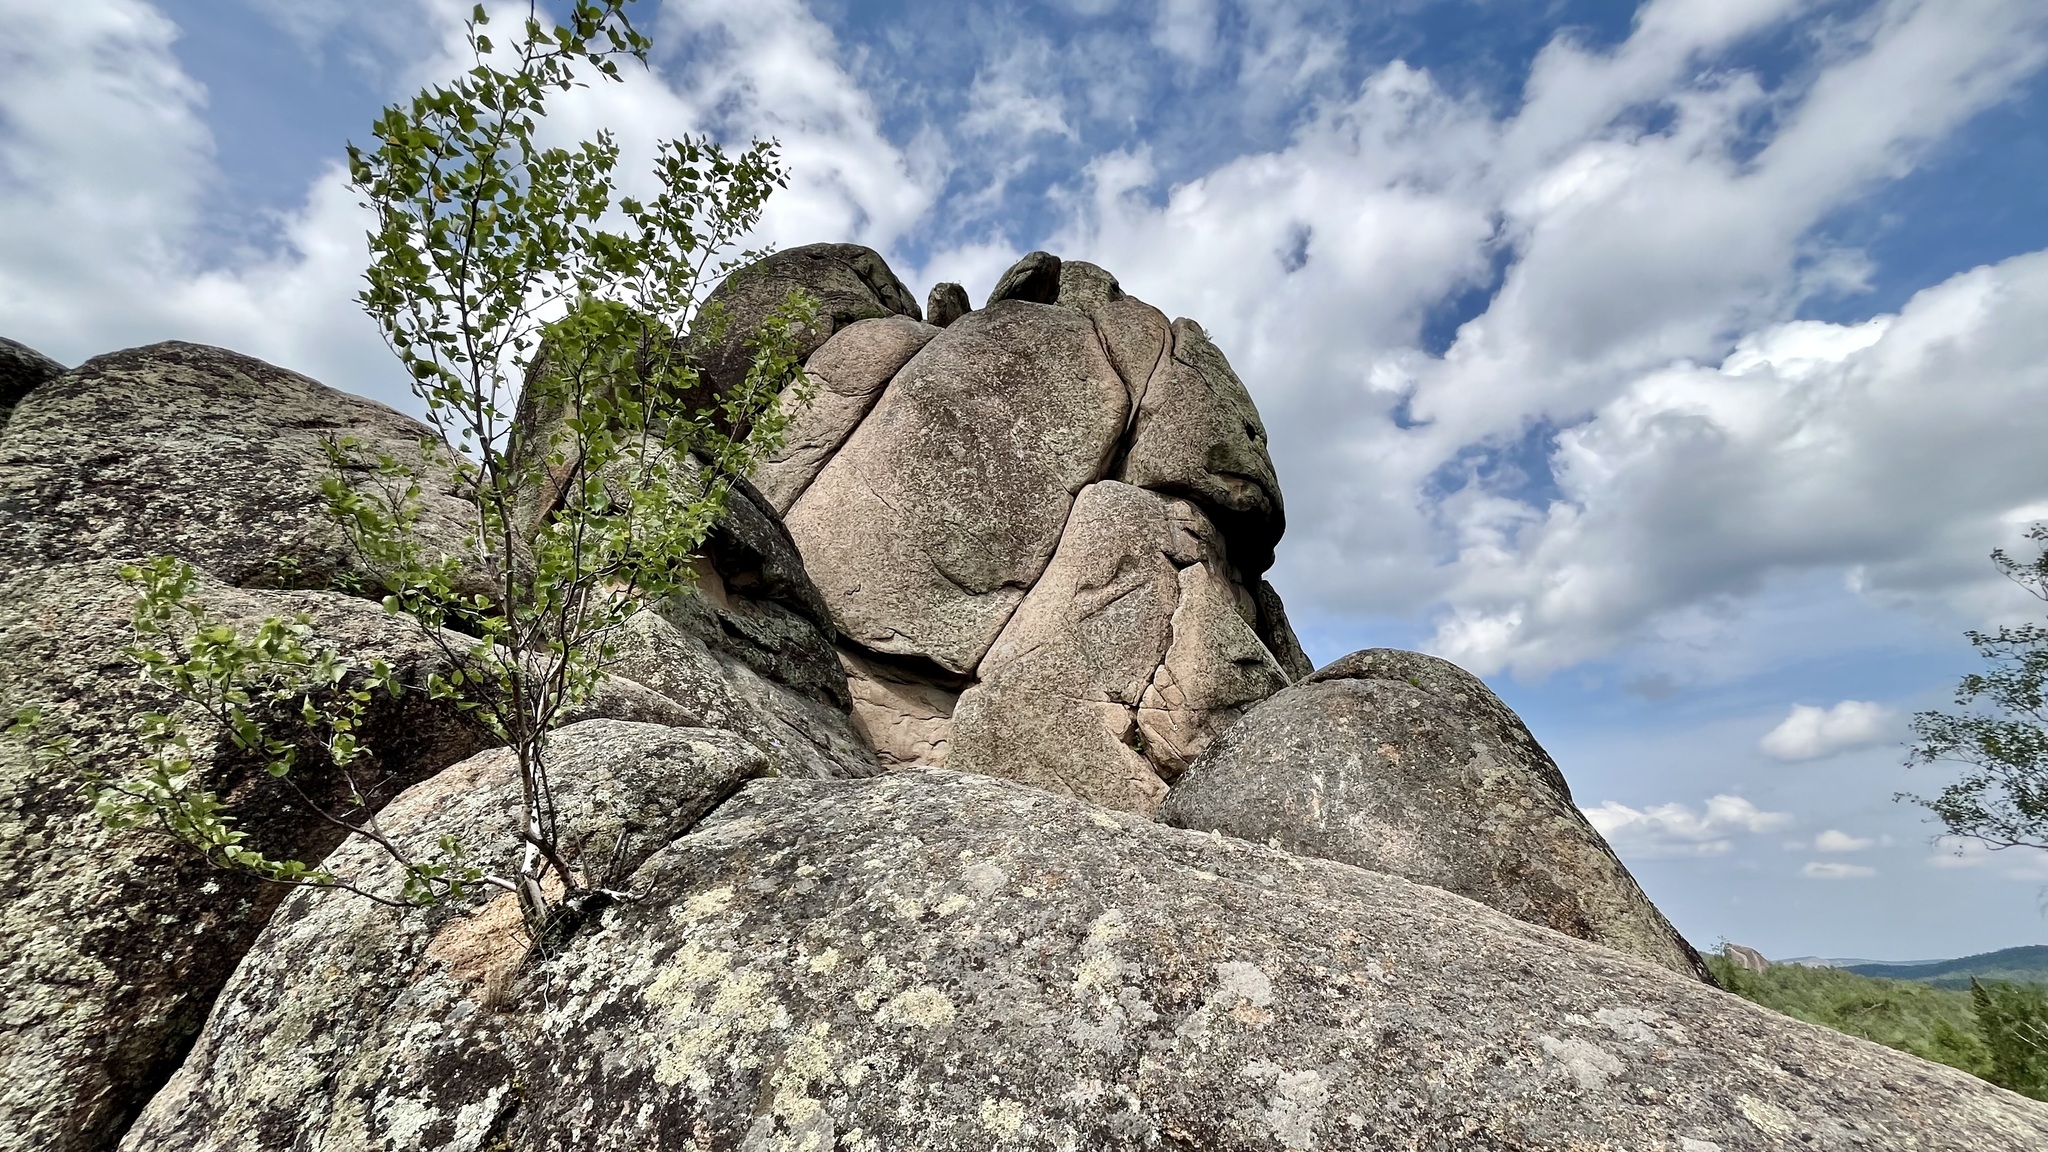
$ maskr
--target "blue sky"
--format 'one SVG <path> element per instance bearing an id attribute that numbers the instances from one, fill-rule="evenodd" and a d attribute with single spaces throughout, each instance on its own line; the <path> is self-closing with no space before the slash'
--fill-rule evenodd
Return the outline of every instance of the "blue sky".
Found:
<path id="1" fill-rule="evenodd" d="M 2048 212 L 2048 12 L 2035 0 L 1658 0 L 1652 2 L 1077 0 L 991 5 L 912 0 L 641 0 L 658 45 L 654 69 L 561 106 L 560 131 L 616 127 L 630 159 L 681 132 L 778 136 L 796 179 L 772 207 L 762 240 L 855 240 L 878 247 L 916 291 L 955 278 L 978 299 L 1013 257 L 1039 246 L 1109 266 L 1131 292 L 1209 327 L 1253 391 L 1268 422 L 1291 516 L 1273 578 L 1317 660 L 1381 643 L 1440 652 L 1483 674 L 1522 713 L 1655 898 L 1700 945 L 1726 937 L 1775 953 L 1920 958 L 2043 941 L 2043 861 L 1948 850 L 1895 791 L 1939 782 L 1899 768 L 1904 716 L 1941 702 L 1971 659 L 1961 631 L 2039 614 L 1984 558 L 2048 512 Z M 65 360 L 172 336 L 225 344 L 404 407 L 403 381 L 350 299 L 362 265 L 362 219 L 335 166 L 381 105 L 454 68 L 462 6 L 434 0 L 0 0 L 0 331 Z"/>

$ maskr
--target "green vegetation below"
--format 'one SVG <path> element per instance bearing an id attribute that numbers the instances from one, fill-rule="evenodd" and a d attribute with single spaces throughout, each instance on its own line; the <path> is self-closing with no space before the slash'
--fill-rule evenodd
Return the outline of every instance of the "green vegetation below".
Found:
<path id="1" fill-rule="evenodd" d="M 1984 984 L 1963 992 L 1922 983 L 1870 977 L 1844 969 L 1773 965 L 1764 973 L 1749 972 L 1721 956 L 1708 956 L 1707 962 L 1717 980 L 1730 992 L 1772 1010 L 1957 1068 L 2038 1099 L 2048 1099 L 2048 990 L 2033 984 Z"/>

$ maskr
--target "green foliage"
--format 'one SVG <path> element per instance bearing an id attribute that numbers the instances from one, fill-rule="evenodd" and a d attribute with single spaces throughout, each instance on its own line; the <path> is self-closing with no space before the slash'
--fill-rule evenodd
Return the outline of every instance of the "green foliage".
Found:
<path id="1" fill-rule="evenodd" d="M 325 504 L 378 584 L 350 586 L 417 624 L 450 669 L 408 688 L 379 660 L 359 665 L 314 642 L 305 621 L 268 620 L 249 635 L 206 617 L 190 568 L 167 556 L 132 571 L 138 594 L 131 660 L 187 708 L 143 718 L 144 770 L 120 779 L 85 771 L 96 809 L 111 825 L 160 827 L 222 864 L 280 882 L 362 889 L 313 867 L 257 853 L 194 768 L 192 712 L 288 782 L 303 750 L 266 723 L 281 714 L 318 737 L 323 764 L 344 775 L 364 755 L 362 720 L 373 697 L 413 690 L 474 715 L 516 754 L 522 790 L 521 863 L 514 876 L 489 875 L 465 863 L 464 846 L 444 836 L 435 860 L 413 860 L 378 831 L 368 801 L 352 788 L 352 810 L 321 815 L 384 846 L 408 877 L 398 904 L 435 903 L 483 883 L 519 895 L 536 937 L 574 927 L 584 910 L 620 896 L 563 860 L 548 773 L 549 731 L 596 685 L 618 629 L 646 600 L 691 592 L 694 554 L 723 513 L 732 482 L 780 444 L 787 421 L 778 396 L 809 397 L 796 355 L 798 332 L 817 321 L 815 302 L 797 294 L 749 336 L 745 378 L 714 388 L 696 370 L 731 319 L 699 304 L 712 283 L 761 253 L 736 249 L 785 177 L 771 142 L 730 154 L 713 140 L 684 138 L 659 145 L 648 198 L 621 195 L 614 174 L 620 151 L 608 132 L 565 148 L 541 142 L 546 99 L 590 79 L 617 81 L 622 57 L 644 61 L 649 45 L 625 14 L 631 0 L 574 0 L 564 24 L 545 26 L 532 3 L 511 44 L 493 43 L 481 4 L 467 27 L 473 67 L 379 115 L 372 148 L 348 147 L 350 179 L 376 217 L 361 301 L 405 369 L 432 433 L 421 454 L 474 513 L 455 553 L 427 541 L 422 473 L 346 438 L 330 442 Z M 59 737 L 44 735 L 47 755 L 69 755 Z"/>
<path id="2" fill-rule="evenodd" d="M 1956 703 L 1973 711 L 1955 713 L 1927 711 L 1914 715 L 1913 730 L 1917 740 L 1907 764 L 1957 763 L 1963 772 L 1934 798 L 1900 794 L 1931 809 L 1953 835 L 1981 840 L 1995 848 L 2028 847 L 2048 849 L 2048 712 L 2044 712 L 2044 687 L 2048 687 L 2048 626 L 2029 624 L 1966 634 L 1989 669 L 1962 677 L 1955 695 Z M 2039 598 L 2048 600 L 2048 525 L 2036 525 L 2027 536 L 2042 551 L 2030 561 L 2016 560 L 2000 549 L 1991 555 L 1999 571 Z"/>
<path id="3" fill-rule="evenodd" d="M 1967 994 L 1910 983 L 1865 977 L 1839 969 L 1776 964 L 1759 974 L 1739 967 L 1720 955 L 1705 957 L 1711 971 L 1726 990 L 1785 1014 L 1984 1076 L 1990 1069 L 1988 1056 L 1979 1037 Z"/>
<path id="4" fill-rule="evenodd" d="M 13 728 L 35 738 L 41 759 L 72 768 L 97 816 L 113 829 L 153 827 L 190 846 L 212 863 L 272 882 L 342 888 L 369 896 L 354 884 L 299 861 L 271 859 L 251 846 L 216 790 L 208 786 L 198 745 L 253 757 L 265 774 L 291 787 L 307 810 L 336 825 L 378 839 L 405 873 L 398 899 L 372 897 L 407 907 L 459 896 L 482 879 L 481 873 L 463 863 L 460 843 L 446 837 L 436 859 L 414 860 L 362 823 L 371 815 L 371 801 L 357 785 L 357 771 L 376 757 L 360 738 L 368 707 L 377 696 L 398 697 L 406 688 L 386 660 L 350 661 L 330 646 L 315 643 L 305 618 L 265 620 L 250 634 L 213 618 L 191 597 L 198 578 L 190 565 L 168 556 L 146 564 L 125 566 L 119 576 L 138 591 L 130 621 L 135 641 L 123 651 L 144 679 L 164 689 L 183 706 L 178 713 L 149 711 L 134 721 L 143 756 L 136 770 L 119 776 L 80 756 L 73 741 L 32 710 L 16 716 Z M 275 734 L 287 724 L 308 735 L 320 761 L 346 785 L 345 808 L 332 812 L 304 792 L 291 775 L 307 748 Z"/>
<path id="5" fill-rule="evenodd" d="M 2038 1099 L 2048 1099 L 2048 990 L 2038 986 L 1974 982 L 1968 992 L 1861 975 L 1844 969 L 1773 965 L 1763 973 L 1751 972 L 1716 954 L 1705 958 L 1711 971 L 1726 990 L 1775 1011 L 1970 1072 L 1994 1083 Z"/>
<path id="6" fill-rule="evenodd" d="M 1984 983 L 1972 980 L 1969 993 L 1983 1041 L 1989 1052 L 1990 1071 L 1986 1078 L 2034 1098 L 2048 1100 L 2048 989 L 2028 984 Z"/>

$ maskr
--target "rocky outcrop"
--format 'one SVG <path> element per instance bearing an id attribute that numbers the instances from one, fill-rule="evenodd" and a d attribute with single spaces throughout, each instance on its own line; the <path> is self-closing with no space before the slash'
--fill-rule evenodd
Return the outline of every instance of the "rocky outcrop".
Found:
<path id="1" fill-rule="evenodd" d="M 927 344 L 890 383 L 873 410 L 790 510 L 786 521 L 844 636 L 864 648 L 884 654 L 921 656 L 958 675 L 971 672 L 1053 554 L 1075 493 L 1106 470 L 1125 419 L 1126 394 L 1085 317 L 1047 306 L 1004 300 L 960 319 Z"/>
<path id="2" fill-rule="evenodd" d="M 1417 653 L 1375 649 L 1349 655 L 1252 709 L 1189 769 L 1158 814 L 1173 826 L 1224 834 L 1410 879 L 1471 898 L 1511 916 L 1600 944 L 1697 979 L 1712 982 L 1697 954 L 1659 912 L 1575 805 L 1562 774 L 1518 718 L 1475 677 L 1446 661 Z"/>
<path id="3" fill-rule="evenodd" d="M 933 289 L 929 326 L 901 319 L 863 321 L 841 331 L 809 357 L 814 403 L 792 413 L 788 447 L 757 470 L 756 481 L 780 509 L 833 614 L 860 724 L 886 764 L 948 765 L 1018 779 L 1133 811 L 1151 811 L 1175 776 L 1242 712 L 1308 669 L 1275 593 L 1259 580 L 1282 528 L 1281 504 L 1261 425 L 1242 384 L 1201 330 L 1129 296 L 1104 268 L 1035 251 L 1004 273 L 979 312 L 956 285 Z"/>
<path id="4" fill-rule="evenodd" d="M 64 366 L 34 349 L 13 340 L 0 337 L 0 430 L 4 430 L 14 409 L 31 390 L 64 373 Z"/>
<path id="5" fill-rule="evenodd" d="M 0 715 L 35 706 L 46 711 L 47 735 L 75 741 L 71 760 L 44 761 L 27 740 L 0 737 L 0 987 L 8 990 L 0 1033 L 0 1145 L 77 1152 L 108 1147 L 152 1091 L 175 1068 L 221 987 L 284 890 L 211 867 L 176 843 L 146 830 L 115 832 L 100 822 L 80 793 L 81 765 L 124 776 L 140 762 L 134 721 L 145 710 L 177 711 L 177 701 L 139 678 L 121 650 L 134 641 L 128 621 L 136 593 L 115 577 L 115 563 L 93 560 L 13 573 L 0 583 Z M 443 651 L 418 629 L 365 600 L 328 592 L 243 590 L 204 578 L 193 595 L 215 618 L 249 629 L 265 618 L 307 613 L 315 644 L 331 645 L 350 661 L 386 659 L 410 685 L 448 667 Z M 415 691 L 395 700 L 377 695 L 360 735 L 375 759 L 354 769 L 354 783 L 374 806 L 488 743 L 487 737 L 456 710 Z M 223 743 L 197 746 L 199 780 L 225 798 L 255 845 L 277 857 L 318 861 L 340 840 L 337 831 L 311 814 L 296 791 Z M 309 754 L 289 782 L 330 811 L 348 811 L 348 782 Z"/>
<path id="6" fill-rule="evenodd" d="M 134 592 L 114 577 L 121 563 L 169 553 L 199 569 L 198 601 L 241 625 L 303 612 L 347 660 L 390 659 L 413 685 L 473 642 L 451 634 L 444 645 L 374 602 L 330 588 L 376 593 L 377 577 L 328 518 L 317 484 L 330 470 L 324 438 L 341 435 L 419 466 L 422 425 L 394 411 L 233 352 L 174 342 L 103 356 L 35 388 L 0 434 L 0 553 L 10 561 L 0 588 L 0 718 L 36 706 L 77 743 L 77 759 L 119 776 L 138 764 L 134 717 L 176 703 L 152 691 L 125 656 Z M 30 741 L 0 737 L 0 988 L 0 1146 L 105 1149 L 185 1051 L 221 985 L 283 891 L 211 869 L 172 841 L 146 830 L 110 831 L 88 811 L 73 766 L 38 758 Z M 655 605 L 632 623 L 622 665 L 572 715 L 678 725 L 716 724 L 770 769 L 813 778 L 874 773 L 876 758 L 853 726 L 830 614 L 772 506 L 742 481 L 700 556 L 697 594 Z M 417 692 L 378 702 L 361 735 L 378 756 L 378 770 L 356 774 L 370 808 L 488 742 L 451 706 Z M 334 847 L 338 833 L 251 764 L 211 746 L 197 749 L 201 778 L 222 794 L 256 844 L 275 855 L 316 860 Z M 424 529 L 432 548 L 461 557 L 473 510 L 449 491 L 445 473 L 428 466 Z M 293 777 L 319 801 L 340 806 L 342 782 L 308 762 Z"/>
<path id="7" fill-rule="evenodd" d="M 943 282 L 934 286 L 928 296 L 925 312 L 925 322 L 940 328 L 948 326 L 955 320 L 974 309 L 964 287 L 956 283 Z"/>
<path id="8" fill-rule="evenodd" d="M 202 345 L 168 342 L 99 356 L 36 389 L 0 433 L 0 535 L 12 563 L 26 566 L 173 553 L 231 585 L 326 589 L 353 580 L 374 584 L 376 576 L 325 512 L 318 482 L 331 471 L 326 441 L 352 437 L 365 461 L 386 453 L 424 473 L 422 533 L 431 555 L 469 556 L 468 538 L 475 530 L 473 509 L 453 493 L 450 477 L 420 460 L 421 424 L 396 411 L 247 356 Z"/>
<path id="9" fill-rule="evenodd" d="M 1149 822 L 1004 781 L 918 768 L 859 783 L 758 779 L 678 838 L 696 809 L 747 771 L 737 755 L 690 749 L 631 779 L 632 757 L 593 756 L 574 779 L 603 782 L 619 811 L 654 807 L 641 788 L 657 783 L 671 810 L 645 819 L 625 862 L 634 896 L 552 953 L 522 953 L 501 903 L 397 921 L 362 903 L 295 895 L 235 979 L 185 1066 L 126 1139 L 128 1152 L 169 1150 L 797 1148 L 1574 1149 L 2018 1149 L 2048 1144 L 2048 1108 L 1955 1071 L 1772 1013 L 1652 966 L 1395 877 Z M 504 777 L 475 762 L 409 794 L 387 811 L 395 836 L 508 824 Z M 608 817 L 590 836 L 603 844 L 619 821 Z"/>

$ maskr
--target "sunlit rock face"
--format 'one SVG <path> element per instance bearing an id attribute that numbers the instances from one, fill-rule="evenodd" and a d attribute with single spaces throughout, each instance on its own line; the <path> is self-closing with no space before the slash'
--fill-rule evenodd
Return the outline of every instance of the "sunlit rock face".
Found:
<path id="1" fill-rule="evenodd" d="M 1016 779 L 1123 810 L 1150 813 L 1174 777 L 1243 712 L 1308 670 L 1276 596 L 1259 580 L 1285 524 L 1280 495 L 1257 410 L 1223 355 L 1192 320 L 1171 322 L 1097 266 L 1033 252 L 1003 276 L 979 310 L 956 284 L 934 289 L 931 325 L 897 314 L 842 326 L 808 357 L 814 400 L 794 413 L 786 448 L 756 473 L 761 489 L 778 507 L 833 615 L 854 691 L 854 714 L 886 765 L 945 766 Z M 869 252 L 819 275 L 834 284 L 881 259 Z"/>
<path id="2" fill-rule="evenodd" d="M 917 767 L 857 782 L 754 779 L 762 764 L 729 736 L 604 722 L 563 731 L 562 782 L 598 841 L 629 825 L 639 833 L 620 867 L 634 898 L 552 952 L 521 954 L 504 900 L 400 921 L 375 905 L 302 894 L 287 902 L 228 988 L 187 1064 L 127 1136 L 128 1152 L 311 1152 L 350 1149 L 1209 1149 L 1674 1149 L 2015 1149 L 2048 1146 L 2048 1108 L 1952 1070 L 1764 1010 L 1678 974 L 1396 877 L 1146 820 L 1004 780 Z M 512 823 L 516 790 L 504 759 L 488 753 L 414 789 L 386 810 L 390 834 L 414 839 L 457 828 L 483 841 Z"/>

